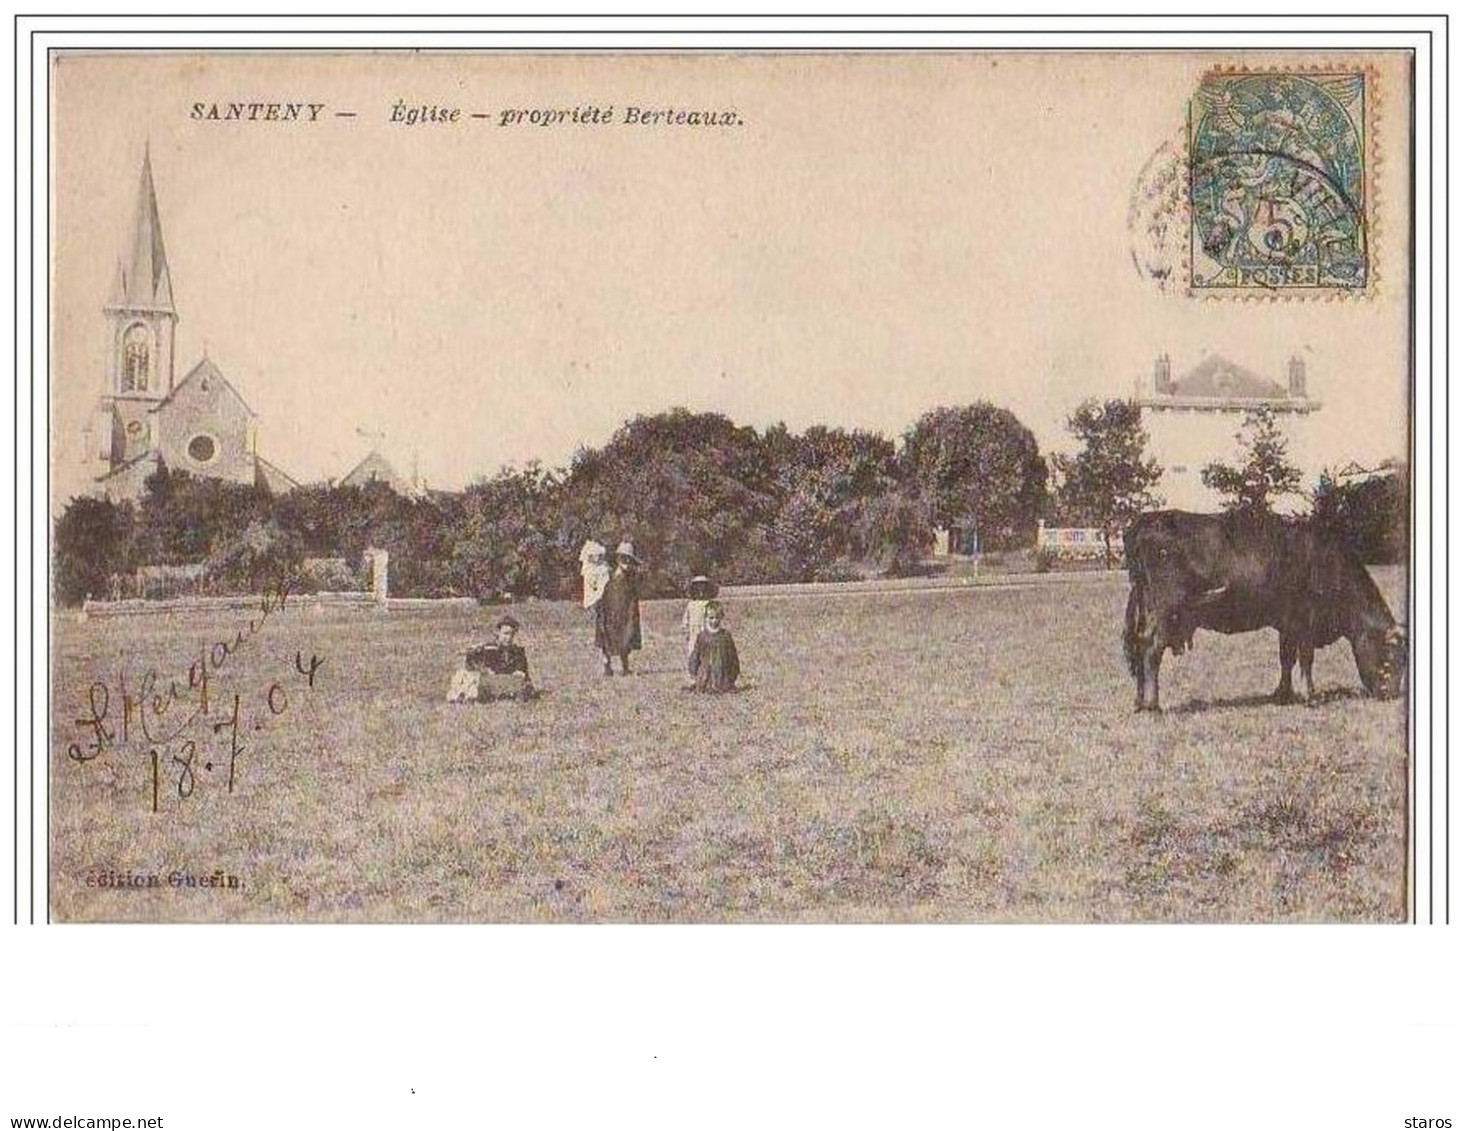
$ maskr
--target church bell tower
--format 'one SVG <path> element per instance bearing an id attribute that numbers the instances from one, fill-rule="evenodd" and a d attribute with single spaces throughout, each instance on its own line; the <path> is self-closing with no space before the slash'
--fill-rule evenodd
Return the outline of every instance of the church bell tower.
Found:
<path id="1" fill-rule="evenodd" d="M 152 174 L 150 152 L 145 152 L 129 243 L 119 257 L 109 300 L 103 308 L 109 340 L 105 393 L 99 407 L 96 456 L 113 469 L 153 449 L 157 443 L 151 411 L 172 392 L 174 383 L 174 344 L 177 319 Z"/>

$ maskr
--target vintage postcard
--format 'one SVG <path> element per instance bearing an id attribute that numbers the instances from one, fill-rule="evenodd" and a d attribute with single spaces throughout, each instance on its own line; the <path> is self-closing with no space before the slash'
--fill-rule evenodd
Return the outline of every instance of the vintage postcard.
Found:
<path id="1" fill-rule="evenodd" d="M 1413 915 L 1410 595 L 1413 491 L 1412 58 L 1399 52 L 138 53 L 73 51 L 51 55 L 49 917 L 61 922 L 1401 923 Z"/>

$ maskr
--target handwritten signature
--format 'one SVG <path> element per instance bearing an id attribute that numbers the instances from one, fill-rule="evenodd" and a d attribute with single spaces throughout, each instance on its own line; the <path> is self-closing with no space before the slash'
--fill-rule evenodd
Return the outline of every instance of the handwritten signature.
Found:
<path id="1" fill-rule="evenodd" d="M 105 681 L 94 681 L 88 688 L 84 713 L 74 722 L 88 737 L 67 744 L 67 757 L 82 765 L 138 742 L 146 749 L 151 779 L 151 811 L 158 812 L 164 766 L 181 800 L 193 796 L 199 770 L 214 771 L 214 756 L 227 760 L 227 793 L 234 792 L 240 755 L 244 753 L 242 695 L 234 693 L 222 718 L 215 716 L 215 677 L 285 604 L 290 585 L 287 579 L 262 595 L 259 612 L 227 639 L 201 644 L 185 675 L 167 678 L 151 667 L 134 680 L 120 670 L 114 687 Z M 303 679 L 307 691 L 312 691 L 325 660 L 312 651 L 308 657 L 299 649 L 294 657 L 295 683 Z M 290 709 L 290 694 L 284 683 L 274 680 L 261 695 L 268 717 L 278 718 Z M 225 747 L 212 753 L 202 751 L 210 734 Z M 114 699 L 120 699 L 120 712 L 113 714 Z M 199 736 L 199 721 L 210 723 Z"/>

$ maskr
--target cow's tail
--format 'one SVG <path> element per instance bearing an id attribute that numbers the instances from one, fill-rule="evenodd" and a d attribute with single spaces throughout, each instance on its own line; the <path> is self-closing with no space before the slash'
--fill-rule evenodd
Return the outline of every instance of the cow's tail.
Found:
<path id="1" fill-rule="evenodd" d="M 1130 673 L 1137 678 L 1142 672 L 1142 649 L 1140 633 L 1143 605 L 1140 585 L 1136 583 L 1131 586 L 1127 608 L 1124 638 L 1124 650 Z"/>

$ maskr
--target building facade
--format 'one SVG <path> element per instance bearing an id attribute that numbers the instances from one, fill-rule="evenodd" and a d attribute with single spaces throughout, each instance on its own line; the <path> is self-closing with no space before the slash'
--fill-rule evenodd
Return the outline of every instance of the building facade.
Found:
<path id="1" fill-rule="evenodd" d="M 1204 465 L 1217 461 L 1234 464 L 1240 459 L 1236 437 L 1248 413 L 1261 408 L 1272 412 L 1289 443 L 1288 456 L 1310 483 L 1320 471 L 1308 465 L 1305 429 L 1307 419 L 1323 407 L 1308 395 L 1305 361 L 1298 357 L 1291 358 L 1284 386 L 1215 354 L 1205 358 L 1181 377 L 1174 378 L 1170 357 L 1164 353 L 1155 362 L 1151 390 L 1137 389 L 1135 397 L 1149 441 L 1149 451 L 1162 464 L 1163 477 L 1156 489 L 1169 507 L 1207 512 L 1219 509 L 1222 499 L 1202 483 L 1201 474 Z M 1301 509 L 1304 499 L 1279 500 L 1278 510 Z"/>
<path id="2" fill-rule="evenodd" d="M 116 500 L 139 498 L 147 480 L 160 466 L 235 483 L 257 485 L 277 494 L 295 487 L 295 481 L 256 453 L 256 416 L 214 363 L 204 356 L 180 381 L 175 381 L 175 341 L 178 322 L 149 155 L 144 156 L 130 241 L 119 258 L 112 288 L 103 310 L 108 340 L 104 390 L 88 430 L 86 451 L 97 494 Z"/>

